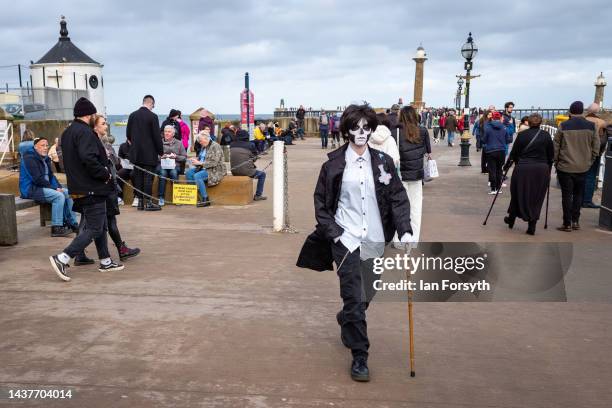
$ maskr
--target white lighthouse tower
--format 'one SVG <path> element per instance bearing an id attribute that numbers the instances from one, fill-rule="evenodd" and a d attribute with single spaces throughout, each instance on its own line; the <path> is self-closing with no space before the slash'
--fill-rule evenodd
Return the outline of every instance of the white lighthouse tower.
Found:
<path id="1" fill-rule="evenodd" d="M 106 113 L 104 98 L 104 84 L 102 72 L 103 65 L 94 60 L 72 43 L 68 34 L 66 18 L 61 15 L 60 26 L 60 36 L 58 42 L 41 58 L 30 66 L 32 85 L 35 93 L 37 89 L 54 88 L 68 90 L 77 90 L 76 94 L 84 94 L 96 107 L 98 112 L 102 114 Z M 66 95 L 62 95 L 62 106 L 66 106 Z"/>

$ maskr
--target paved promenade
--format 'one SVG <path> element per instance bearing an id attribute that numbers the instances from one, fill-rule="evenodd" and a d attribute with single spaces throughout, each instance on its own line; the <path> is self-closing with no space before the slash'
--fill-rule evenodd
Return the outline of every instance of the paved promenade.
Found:
<path id="1" fill-rule="evenodd" d="M 349 377 L 350 353 L 341 345 L 335 314 L 341 306 L 337 278 L 333 272 L 318 273 L 294 267 L 301 243 L 314 226 L 312 194 L 324 153 L 315 139 L 289 146 L 290 218 L 298 234 L 272 233 L 272 180 L 270 168 L 266 190 L 269 200 L 242 207 L 167 207 L 160 213 L 144 213 L 124 206 L 118 223 L 128 245 L 141 247 L 142 255 L 127 261 L 125 271 L 103 274 L 94 267 L 70 267 L 72 282 L 62 283 L 51 270 L 47 257 L 61 249 L 69 240 L 49 237 L 49 228 L 39 228 L 36 208 L 18 213 L 20 245 L 0 249 L 0 389 L 5 399 L 7 389 L 39 388 L 72 390 L 72 400 L 12 402 L 0 398 L 0 406 L 135 407 L 423 407 L 612 407 L 612 304 L 596 303 L 415 303 L 416 378 L 409 377 L 407 303 L 374 303 L 367 313 L 371 344 L 371 383 L 354 383 Z M 572 241 L 588 247 L 589 243 L 612 244 L 612 234 L 598 230 L 596 210 L 583 210 L 582 232 L 564 233 L 554 230 L 560 222 L 560 191 L 551 187 L 549 230 L 540 223 L 535 237 L 526 236 L 523 222 L 510 232 L 502 221 L 510 194 L 501 195 L 487 227 L 481 225 L 492 198 L 487 195 L 486 177 L 479 174 L 479 155 L 472 149 L 472 168 L 458 168 L 459 147 L 435 146 L 434 151 L 442 177 L 425 185 L 422 241 Z"/>

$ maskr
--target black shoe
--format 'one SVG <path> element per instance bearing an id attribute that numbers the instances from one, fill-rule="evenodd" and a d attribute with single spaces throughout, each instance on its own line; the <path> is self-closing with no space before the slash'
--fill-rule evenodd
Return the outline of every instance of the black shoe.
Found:
<path id="1" fill-rule="evenodd" d="M 595 204 L 592 202 L 582 203 L 582 208 L 599 209 L 600 207 L 600 205 Z"/>
<path id="2" fill-rule="evenodd" d="M 79 256 L 75 257 L 74 264 L 74 266 L 78 266 L 89 265 L 96 263 L 95 262 L 93 259 L 89 258 L 85 255 L 81 256 Z"/>
<path id="3" fill-rule="evenodd" d="M 123 241 L 122 245 L 118 249 L 120 260 L 123 261 L 132 257 L 136 256 L 140 253 L 140 249 L 138 248 L 128 248 Z"/>
<path id="4" fill-rule="evenodd" d="M 111 261 L 110 264 L 106 265 L 100 264 L 99 268 L 97 269 L 101 272 L 118 271 L 119 271 L 124 269 L 124 265 Z"/>
<path id="5" fill-rule="evenodd" d="M 528 228 L 526 232 L 527 234 L 531 235 L 535 235 L 536 225 L 536 221 L 531 221 L 529 222 L 528 223 Z"/>
<path id="6" fill-rule="evenodd" d="M 504 222 L 508 225 L 509 229 L 512 229 L 515 223 L 516 218 L 515 217 L 507 216 L 505 217 L 504 218 Z"/>
<path id="7" fill-rule="evenodd" d="M 574 230 L 580 230 L 580 226 L 578 222 L 572 222 L 571 229 Z"/>
<path id="8" fill-rule="evenodd" d="M 78 234 L 79 230 L 79 225 L 77 224 L 72 224 L 67 227 L 70 229 L 71 229 L 71 231 L 77 234 Z"/>
<path id="9" fill-rule="evenodd" d="M 267 200 L 267 197 L 265 196 L 259 196 L 255 195 L 253 199 L 254 201 L 258 201 Z"/>
<path id="10" fill-rule="evenodd" d="M 162 207 L 154 203 L 150 200 L 148 200 L 144 207 L 144 211 L 161 211 Z"/>
<path id="11" fill-rule="evenodd" d="M 367 364 L 367 358 L 362 356 L 354 357 L 351 367 L 351 378 L 356 381 L 363 382 L 368 382 L 370 379 L 369 374 L 369 370 Z"/>
<path id="12" fill-rule="evenodd" d="M 211 205 L 211 203 L 208 198 L 207 196 L 204 200 L 197 202 L 196 207 L 207 207 Z"/>
<path id="13" fill-rule="evenodd" d="M 53 269 L 59 278 L 64 281 L 69 281 L 72 279 L 68 276 L 67 272 L 67 268 L 70 266 L 69 265 L 62 263 L 56 255 L 54 255 L 49 257 L 50 262 Z"/>
<path id="14" fill-rule="evenodd" d="M 51 237 L 65 237 L 71 234 L 72 230 L 63 226 L 52 226 L 51 229 Z"/>
<path id="15" fill-rule="evenodd" d="M 142 197 L 138 199 L 138 201 L 137 210 L 142 211 L 143 211 L 145 206 L 144 203 L 144 198 Z"/>

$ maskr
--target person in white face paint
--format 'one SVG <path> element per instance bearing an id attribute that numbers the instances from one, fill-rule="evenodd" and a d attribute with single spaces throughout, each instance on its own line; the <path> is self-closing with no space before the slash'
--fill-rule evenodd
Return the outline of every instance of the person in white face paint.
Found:
<path id="1" fill-rule="evenodd" d="M 323 164 L 314 194 L 315 214 L 317 221 L 316 231 L 306 239 L 296 266 L 322 271 L 333 270 L 333 261 L 337 265 L 343 308 L 336 317 L 341 329 L 341 341 L 352 353 L 351 377 L 357 381 L 369 381 L 369 371 L 367 363 L 369 345 L 365 312 L 375 293 L 372 285 L 374 278 L 372 270 L 373 258 L 382 256 L 386 243 L 390 242 L 397 230 L 402 242 L 410 242 L 412 235 L 410 220 L 410 203 L 400 180 L 393 160 L 389 155 L 368 146 L 368 139 L 378 124 L 375 111 L 367 105 L 351 105 L 344 112 L 340 120 L 340 132 L 348 137 L 349 143 L 328 154 L 329 160 Z"/>

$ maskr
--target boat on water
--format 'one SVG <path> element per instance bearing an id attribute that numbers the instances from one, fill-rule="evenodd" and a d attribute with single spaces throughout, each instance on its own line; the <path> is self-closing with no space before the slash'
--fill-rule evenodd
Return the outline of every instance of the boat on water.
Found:
<path id="1" fill-rule="evenodd" d="M 113 126 L 126 126 L 127 124 L 127 120 L 122 120 L 124 121 L 117 121 L 113 123 Z"/>

